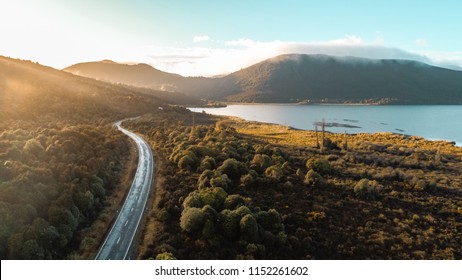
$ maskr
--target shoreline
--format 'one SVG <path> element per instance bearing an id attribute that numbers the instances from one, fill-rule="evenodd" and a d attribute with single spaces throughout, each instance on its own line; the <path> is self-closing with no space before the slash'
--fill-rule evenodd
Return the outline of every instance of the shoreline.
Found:
<path id="1" fill-rule="evenodd" d="M 286 124 L 279 123 L 266 121 L 253 120 L 233 115 L 225 115 L 213 114 L 206 112 L 205 109 L 218 108 L 227 108 L 225 107 L 210 107 L 206 108 L 192 107 L 185 107 L 192 112 L 199 113 L 203 113 L 210 114 L 216 116 L 220 116 L 243 121 L 248 122 L 262 123 L 263 124 L 280 126 L 287 127 L 288 129 L 314 132 L 314 129 L 309 129 L 301 128 L 294 126 Z M 423 139 L 427 141 L 438 142 L 444 142 L 448 144 L 451 144 L 456 147 L 462 148 L 462 142 L 450 139 L 439 138 L 431 137 L 426 137 L 419 135 L 412 134 L 400 132 L 390 131 L 385 131 L 369 132 L 365 131 L 355 132 L 349 132 L 345 131 L 346 134 L 351 135 L 355 135 L 364 133 L 372 135 L 377 134 L 382 134 L 401 135 L 405 137 L 418 137 Z M 308 106 L 304 105 L 292 103 L 240 103 L 228 103 L 228 105 L 255 105 L 259 106 L 264 105 L 282 105 L 297 106 L 299 105 L 304 106 Z M 326 131 L 330 133 L 337 134 L 345 134 L 340 132 L 334 132 L 327 129 Z M 189 109 L 198 109 L 196 110 L 204 109 L 205 110 L 200 111 L 192 111 Z M 366 105 L 362 104 L 361 106 L 380 106 L 378 105 Z M 326 104 L 315 105 L 316 106 L 324 106 L 328 104 Z M 334 105 L 343 106 L 343 104 L 331 104 Z M 346 106 L 355 106 L 350 104 Z M 310 106 L 315 104 L 307 104 Z M 388 106 L 394 106 L 393 104 Z M 350 127 L 344 127 L 347 129 Z M 360 126 L 355 128 L 361 128 Z"/>

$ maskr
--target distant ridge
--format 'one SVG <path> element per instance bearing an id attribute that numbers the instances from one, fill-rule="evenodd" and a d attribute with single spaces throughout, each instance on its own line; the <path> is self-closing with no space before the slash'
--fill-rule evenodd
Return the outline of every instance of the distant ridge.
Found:
<path id="1" fill-rule="evenodd" d="M 32 62 L 0 56 L 0 121 L 7 119 L 30 119 L 41 118 L 62 119 L 75 120 L 92 120 L 100 118 L 111 118 L 115 120 L 131 116 L 137 116 L 151 111 L 158 106 L 164 106 L 168 104 L 203 104 L 198 100 L 178 93 L 155 91 L 155 90 L 124 85 L 117 85 L 71 74 Z"/>
<path id="2" fill-rule="evenodd" d="M 339 57 L 324 55 L 287 54 L 274 57 L 223 77 L 212 78 L 196 77 L 186 77 L 161 71 L 145 64 L 131 65 L 97 62 L 79 63 L 63 70 L 76 74 L 112 82 L 181 92 L 196 97 L 224 101 L 249 102 L 354 103 L 383 104 L 462 104 L 462 72 L 434 66 L 415 61 L 387 59 L 378 60 L 355 57 Z"/>

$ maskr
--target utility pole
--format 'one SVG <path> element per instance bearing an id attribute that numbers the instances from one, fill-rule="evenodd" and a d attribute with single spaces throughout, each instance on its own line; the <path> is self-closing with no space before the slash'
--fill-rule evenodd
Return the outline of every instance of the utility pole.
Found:
<path id="1" fill-rule="evenodd" d="M 348 149 L 348 140 L 347 135 L 345 130 L 344 135 L 344 139 L 343 148 L 346 152 Z"/>
<path id="2" fill-rule="evenodd" d="M 316 143 L 316 148 L 318 148 L 319 150 L 320 147 L 318 134 L 317 123 L 315 120 L 315 127 Z"/>
<path id="3" fill-rule="evenodd" d="M 323 117 L 322 122 L 322 136 L 321 147 L 321 151 L 325 150 L 324 149 L 325 141 L 325 122 Z"/>

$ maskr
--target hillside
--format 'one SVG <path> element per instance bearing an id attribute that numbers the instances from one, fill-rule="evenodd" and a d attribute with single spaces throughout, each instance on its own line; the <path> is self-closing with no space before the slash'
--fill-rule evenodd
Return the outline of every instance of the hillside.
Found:
<path id="1" fill-rule="evenodd" d="M 41 118 L 58 119 L 62 121 L 79 120 L 79 122 L 105 118 L 115 119 L 128 116 L 135 116 L 147 112 L 165 102 L 156 97 L 141 93 L 135 89 L 130 89 L 74 75 L 48 67 L 30 62 L 0 57 L 0 85 L 1 95 L 0 108 L 0 122 L 10 120 L 26 120 L 37 121 Z"/>
<path id="2" fill-rule="evenodd" d="M 0 57 L 0 259 L 58 259 L 75 258 L 96 251 L 105 232 L 109 226 L 126 189 L 131 183 L 123 184 L 127 166 L 131 161 L 129 140 L 112 127 L 112 121 L 155 111 L 162 105 L 165 111 L 169 110 L 167 102 L 155 97 L 155 92 L 124 87 L 77 76 L 32 62 Z"/>
<path id="3" fill-rule="evenodd" d="M 396 60 L 374 60 L 351 57 L 333 57 L 321 55 L 283 55 L 260 63 L 232 74 L 226 78 L 234 80 L 234 88 L 222 93 L 227 100 L 240 101 L 291 102 L 309 100 L 316 102 L 326 101 L 331 102 L 376 102 L 406 104 L 462 104 L 462 72 L 435 67 L 414 61 Z"/>
<path id="4" fill-rule="evenodd" d="M 99 80 L 143 87 L 149 87 L 164 90 L 174 91 L 175 85 L 183 78 L 179 75 L 169 73 L 158 70 L 148 65 L 144 64 L 129 65 L 116 63 L 109 60 L 105 60 L 98 62 L 89 62 L 76 64 L 62 70 L 78 75 L 94 78 Z"/>
<path id="5" fill-rule="evenodd" d="M 290 54 L 272 58 L 226 76 L 218 78 L 185 77 L 157 70 L 145 64 L 133 65 L 126 65 L 104 62 L 97 62 L 78 64 L 64 69 L 76 74 L 119 83 L 123 83 L 160 89 L 167 89 L 185 93 L 191 96 L 216 100 L 244 102 L 329 102 L 348 103 L 357 102 L 383 104 L 462 104 L 462 72 L 432 66 L 415 61 L 397 60 L 375 60 L 352 57 L 335 57 L 323 55 L 308 55 Z"/>
<path id="6" fill-rule="evenodd" d="M 68 67 L 62 70 L 78 75 L 118 84 L 122 84 L 153 89 L 164 92 L 176 92 L 189 94 L 189 98 L 193 97 L 202 98 L 208 95 L 206 93 L 214 89 L 215 79 L 200 77 L 184 77 L 180 75 L 161 71 L 146 64 L 135 64 L 133 65 L 116 63 L 109 60 L 102 60 L 104 61 L 79 63 Z"/>

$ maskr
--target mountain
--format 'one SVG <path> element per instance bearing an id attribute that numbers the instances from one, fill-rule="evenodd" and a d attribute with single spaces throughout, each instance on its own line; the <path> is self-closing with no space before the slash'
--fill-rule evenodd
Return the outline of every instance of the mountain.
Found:
<path id="1" fill-rule="evenodd" d="M 228 91 L 221 92 L 221 96 L 231 101 L 286 102 L 294 102 L 306 100 L 317 102 L 323 101 L 332 102 L 365 102 L 411 104 L 462 104 L 462 72 L 440 68 L 414 61 L 398 60 L 375 60 L 352 57 L 336 57 L 321 55 L 300 55 L 295 54 L 275 57 L 234 73 L 226 77 L 231 82 Z"/>
<path id="2" fill-rule="evenodd" d="M 194 97 L 228 101 L 247 102 L 332 102 L 345 103 L 356 102 L 386 104 L 462 104 L 462 72 L 433 66 L 415 61 L 403 60 L 376 60 L 353 57 L 337 57 L 322 55 L 287 54 L 275 57 L 220 78 L 186 77 L 160 71 L 145 64 L 130 65 L 102 62 L 85 63 L 75 65 L 64 69 L 73 73 L 117 83 L 123 83 L 160 89 L 169 89 L 184 93 Z"/>
<path id="3" fill-rule="evenodd" d="M 49 117 L 63 119 L 85 120 L 103 118 L 121 118 L 129 116 L 135 116 L 149 112 L 154 108 L 170 103 L 175 103 L 175 100 L 187 100 L 193 102 L 198 101 L 190 97 L 186 97 L 182 94 L 162 92 L 149 89 L 142 89 L 131 86 L 117 85 L 75 75 L 28 61 L 9 58 L 0 56 L 0 120 L 13 119 L 29 119 Z"/>
<path id="4" fill-rule="evenodd" d="M 174 91 L 175 86 L 183 77 L 179 75 L 165 72 L 156 69 L 146 64 L 137 64 L 133 65 L 121 64 L 116 63 L 110 60 L 105 60 L 98 62 L 89 62 L 76 64 L 62 70 L 78 75 L 93 78 L 100 80 L 137 86 L 142 87 L 149 87 L 169 91 Z"/>

